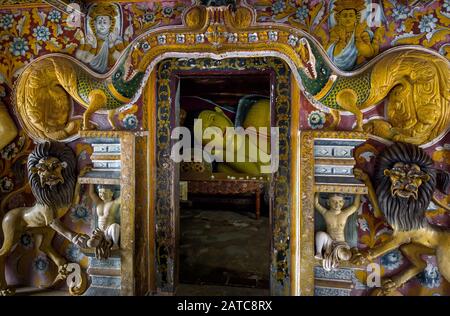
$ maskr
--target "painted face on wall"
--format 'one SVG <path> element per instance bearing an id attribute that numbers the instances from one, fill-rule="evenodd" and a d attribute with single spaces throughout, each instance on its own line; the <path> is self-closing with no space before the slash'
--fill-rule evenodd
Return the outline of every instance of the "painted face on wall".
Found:
<path id="1" fill-rule="evenodd" d="M 97 34 L 104 35 L 108 35 L 110 31 L 111 25 L 111 18 L 108 16 L 97 16 L 95 19 L 95 29 Z"/>
<path id="2" fill-rule="evenodd" d="M 346 27 L 355 27 L 357 23 L 357 15 L 355 10 L 353 9 L 346 9 L 341 11 L 335 16 L 339 25 Z"/>

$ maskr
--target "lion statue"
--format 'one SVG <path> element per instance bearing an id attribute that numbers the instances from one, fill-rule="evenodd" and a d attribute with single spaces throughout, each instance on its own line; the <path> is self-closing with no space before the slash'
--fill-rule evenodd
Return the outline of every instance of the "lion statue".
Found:
<path id="1" fill-rule="evenodd" d="M 85 248 L 89 239 L 87 235 L 75 233 L 65 227 L 60 220 L 69 210 L 72 206 L 79 203 L 79 184 L 77 184 L 77 160 L 71 148 L 65 144 L 53 142 L 46 142 L 37 145 L 28 158 L 27 167 L 29 184 L 37 203 L 31 207 L 21 207 L 8 211 L 2 220 L 3 244 L 0 250 L 0 296 L 13 295 L 15 290 L 8 288 L 5 277 L 5 263 L 7 255 L 11 252 L 21 235 L 26 231 L 42 235 L 42 241 L 39 247 L 58 267 L 58 274 L 54 281 L 52 286 L 67 278 L 73 271 L 67 261 L 54 250 L 51 244 L 56 232 L 80 247 Z M 87 280 L 82 272 L 80 282 L 69 287 L 69 292 L 73 295 L 80 295 L 86 290 Z M 5 200 L 1 204 L 3 210 Z"/>
<path id="2" fill-rule="evenodd" d="M 422 149 L 415 145 L 404 143 L 395 143 L 383 151 L 377 158 L 374 171 L 374 185 L 366 173 L 356 167 L 354 171 L 355 176 L 363 181 L 368 187 L 368 196 L 377 217 L 384 215 L 387 222 L 394 230 L 391 239 L 374 248 L 354 251 L 351 262 L 355 264 L 365 264 L 374 259 L 397 248 L 399 248 L 412 265 L 404 271 L 390 278 L 386 278 L 382 280 L 381 288 L 376 289 L 372 295 L 390 295 L 409 280 L 425 269 L 427 263 L 422 259 L 422 255 L 436 255 L 437 263 L 440 272 L 445 279 L 450 282 L 450 230 L 428 223 L 425 213 L 431 201 L 449 211 L 448 206 L 441 204 L 433 195 L 437 189 L 445 194 L 450 194 L 450 173 L 434 168 L 432 159 Z"/>

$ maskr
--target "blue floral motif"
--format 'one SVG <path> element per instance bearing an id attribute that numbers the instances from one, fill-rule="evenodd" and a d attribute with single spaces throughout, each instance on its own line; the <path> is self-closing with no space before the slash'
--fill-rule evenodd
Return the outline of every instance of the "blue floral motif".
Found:
<path id="1" fill-rule="evenodd" d="M 444 8 L 447 13 L 450 13 L 450 0 L 444 0 L 442 7 Z"/>
<path id="2" fill-rule="evenodd" d="M 420 273 L 417 277 L 420 283 L 424 286 L 428 288 L 437 288 L 440 286 L 441 282 L 441 276 L 439 271 L 437 267 L 429 263 L 428 262 L 427 266 L 424 271 Z"/>
<path id="3" fill-rule="evenodd" d="M 51 10 L 48 15 L 48 19 L 52 22 L 57 23 L 60 21 L 61 17 L 61 13 L 57 10 Z"/>
<path id="4" fill-rule="evenodd" d="M 304 22 L 309 15 L 309 10 L 307 6 L 303 5 L 304 6 L 299 7 L 296 12 L 296 17 L 299 21 Z"/>
<path id="5" fill-rule="evenodd" d="M 81 205 L 76 205 L 72 210 L 70 214 L 70 216 L 74 223 L 75 222 L 83 222 L 87 223 L 90 221 L 91 215 L 89 211 L 85 206 Z"/>
<path id="6" fill-rule="evenodd" d="M 410 9 L 406 6 L 401 4 L 396 4 L 392 12 L 392 17 L 393 17 L 395 21 L 399 21 L 404 20 L 407 18 L 410 13 Z"/>
<path id="7" fill-rule="evenodd" d="M 171 7 L 163 7 L 162 12 L 163 16 L 167 17 L 165 18 L 170 18 L 173 14 L 173 8 Z"/>
<path id="8" fill-rule="evenodd" d="M 50 38 L 50 34 L 51 34 L 47 26 L 37 26 L 37 27 L 33 29 L 33 36 L 39 41 L 48 41 Z"/>
<path id="9" fill-rule="evenodd" d="M 434 14 L 427 14 L 429 15 L 424 15 L 421 19 L 419 23 L 419 28 L 422 33 L 425 33 L 423 32 L 429 33 L 435 29 L 436 27 L 437 18 L 432 15 Z"/>
<path id="10" fill-rule="evenodd" d="M 10 52 L 15 56 L 25 56 L 25 54 L 29 49 L 28 42 L 26 39 L 15 37 L 12 42 L 10 48 Z"/>
<path id="11" fill-rule="evenodd" d="M 147 51 L 150 49 L 150 44 L 147 42 L 145 42 L 141 44 L 141 47 L 145 53 Z"/>
<path id="12" fill-rule="evenodd" d="M 79 247 L 73 244 L 69 244 L 69 245 L 65 252 L 66 252 L 66 258 L 71 262 L 78 262 L 83 258 L 83 254 L 81 252 Z"/>
<path id="13" fill-rule="evenodd" d="M 123 120 L 123 123 L 125 128 L 131 130 L 136 129 L 138 126 L 138 120 L 136 116 L 137 115 L 131 114 L 127 114 Z"/>
<path id="14" fill-rule="evenodd" d="M 326 118 L 324 113 L 320 111 L 312 111 L 308 116 L 308 122 L 309 126 L 313 129 L 322 129 L 326 121 Z"/>
<path id="15" fill-rule="evenodd" d="M 272 9 L 274 15 L 281 13 L 285 10 L 286 6 L 286 5 L 284 0 L 279 0 L 274 3 L 273 2 Z"/>
<path id="16" fill-rule="evenodd" d="M 33 267 L 34 271 L 39 272 L 46 272 L 49 266 L 49 262 L 46 256 L 37 256 L 33 263 Z"/>
<path id="17" fill-rule="evenodd" d="M 11 28 L 13 24 L 13 20 L 14 20 L 12 15 L 10 14 L 5 14 L 0 17 L 0 27 L 6 30 Z"/>
<path id="18" fill-rule="evenodd" d="M 155 15 L 152 11 L 148 11 L 144 14 L 143 18 L 146 23 L 151 23 L 155 21 Z"/>
<path id="19" fill-rule="evenodd" d="M 20 240 L 20 244 L 25 248 L 31 248 L 33 244 L 33 240 L 31 235 L 27 233 L 25 233 L 21 235 Z"/>
<path id="20" fill-rule="evenodd" d="M 11 178 L 7 177 L 4 177 L 0 179 L 0 191 L 3 193 L 11 192 L 14 186 L 14 184 Z"/>
<path id="21" fill-rule="evenodd" d="M 397 269 L 397 268 L 401 266 L 403 262 L 403 258 L 399 250 L 395 250 L 391 252 L 390 252 L 382 257 L 381 258 L 381 265 L 383 265 L 386 269 L 391 270 Z"/>

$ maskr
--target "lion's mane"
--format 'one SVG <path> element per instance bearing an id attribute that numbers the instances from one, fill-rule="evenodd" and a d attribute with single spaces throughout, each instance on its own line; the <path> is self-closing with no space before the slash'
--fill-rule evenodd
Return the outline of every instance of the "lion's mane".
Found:
<path id="1" fill-rule="evenodd" d="M 374 177 L 374 183 L 379 205 L 386 218 L 387 222 L 393 227 L 401 231 L 405 231 L 417 229 L 424 227 L 428 225 L 425 214 L 425 212 L 429 205 L 434 192 L 438 187 L 437 183 L 438 173 L 440 178 L 446 174 L 433 168 L 433 161 L 424 150 L 415 145 L 404 143 L 395 143 L 387 148 L 378 156 L 375 164 Z M 392 168 L 396 162 L 401 162 L 409 164 L 415 164 L 419 166 L 423 172 L 427 173 L 431 178 L 427 181 L 423 181 L 418 190 L 418 196 L 417 200 L 410 198 L 406 199 L 398 196 L 391 196 L 391 182 L 389 176 L 384 175 L 384 170 Z"/>
<path id="2" fill-rule="evenodd" d="M 31 153 L 28 158 L 27 168 L 28 172 L 28 177 L 32 192 L 36 199 L 37 203 L 48 206 L 54 210 L 71 204 L 73 199 L 74 190 L 77 179 L 77 163 L 75 155 L 71 148 L 63 143 L 53 142 L 45 142 L 37 145 Z M 66 162 L 67 166 L 62 171 L 62 176 L 64 179 L 64 183 L 60 183 L 54 186 L 50 187 L 45 184 L 42 188 L 39 175 L 31 172 L 32 168 L 36 166 L 41 159 L 46 157 L 54 157 L 60 160 L 60 162 Z"/>

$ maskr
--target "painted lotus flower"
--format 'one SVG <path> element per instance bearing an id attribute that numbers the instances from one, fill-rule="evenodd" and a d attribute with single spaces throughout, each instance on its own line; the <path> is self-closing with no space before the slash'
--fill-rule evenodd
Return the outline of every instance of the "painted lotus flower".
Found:
<path id="1" fill-rule="evenodd" d="M 25 54 L 29 49 L 28 42 L 26 39 L 15 37 L 12 42 L 10 48 L 10 52 L 15 56 L 25 56 Z"/>
<path id="2" fill-rule="evenodd" d="M 37 27 L 33 29 L 33 36 L 39 41 L 48 41 L 50 38 L 50 32 L 47 26 L 38 26 Z"/>
<path id="3" fill-rule="evenodd" d="M 306 19 L 309 15 L 309 10 L 307 6 L 304 5 L 300 7 L 297 10 L 295 15 L 298 20 L 302 22 L 305 22 Z"/>
<path id="4" fill-rule="evenodd" d="M 33 263 L 33 267 L 34 271 L 39 272 L 46 272 L 49 266 L 49 262 L 46 256 L 39 256 L 37 257 L 36 257 Z"/>
<path id="5" fill-rule="evenodd" d="M 48 15 L 48 19 L 52 22 L 57 23 L 60 21 L 61 17 L 61 13 L 57 10 L 51 10 Z"/>
<path id="6" fill-rule="evenodd" d="M 141 44 L 141 47 L 143 50 L 145 52 L 149 50 L 151 48 L 149 43 L 147 42 L 145 42 Z"/>
<path id="7" fill-rule="evenodd" d="M 326 121 L 326 118 L 324 113 L 320 111 L 312 111 L 308 116 L 308 122 L 309 126 L 313 129 L 322 129 Z"/>
<path id="8" fill-rule="evenodd" d="M 437 288 L 440 286 L 441 282 L 441 276 L 439 271 L 437 267 L 429 263 L 428 262 L 427 266 L 424 271 L 420 273 L 417 277 L 422 285 L 428 288 Z"/>
<path id="9" fill-rule="evenodd" d="M 427 32 L 425 33 L 429 33 L 432 31 L 436 28 L 436 23 L 438 22 L 437 18 L 432 15 L 434 14 L 427 14 L 429 15 L 424 15 L 421 19 L 419 23 L 419 28 L 422 33 Z"/>
<path id="10" fill-rule="evenodd" d="M 70 216 L 73 222 L 83 222 L 87 223 L 90 221 L 91 215 L 89 211 L 85 206 L 81 205 L 76 205 L 72 210 L 70 214 Z"/>
<path id="11" fill-rule="evenodd" d="M 6 29 L 10 29 L 12 27 L 14 18 L 13 17 L 11 14 L 5 14 L 0 17 L 0 27 L 1 27 L 6 30 Z"/>
<path id="12" fill-rule="evenodd" d="M 397 269 L 397 268 L 401 266 L 403 262 L 403 258 L 400 252 L 401 251 L 396 250 L 390 252 L 382 257 L 381 258 L 381 265 L 383 265 L 386 269 L 391 270 Z"/>
<path id="13" fill-rule="evenodd" d="M 138 120 L 136 116 L 137 115 L 131 114 L 127 114 L 123 120 L 123 123 L 125 128 L 130 130 L 135 129 L 138 127 Z"/>

